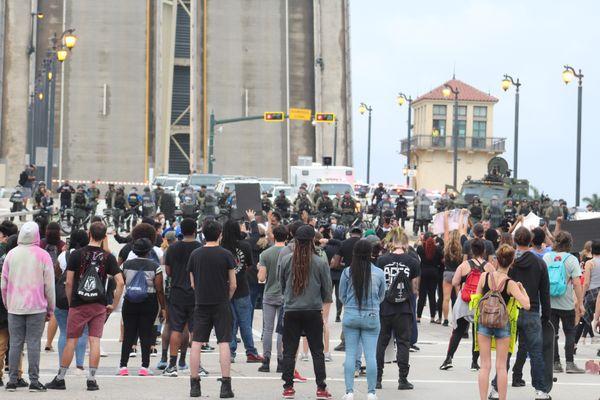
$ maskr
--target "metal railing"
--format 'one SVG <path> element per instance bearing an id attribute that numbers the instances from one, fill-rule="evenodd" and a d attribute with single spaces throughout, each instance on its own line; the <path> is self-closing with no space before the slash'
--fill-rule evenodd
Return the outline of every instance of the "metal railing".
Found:
<path id="1" fill-rule="evenodd" d="M 457 145 L 459 150 L 478 151 L 496 153 L 503 153 L 505 150 L 505 138 L 484 138 L 468 136 L 459 136 Z M 439 150 L 453 150 L 453 138 L 449 136 L 416 135 L 411 137 L 410 143 L 411 151 L 418 149 Z M 401 142 L 401 153 L 406 154 L 408 147 L 408 140 L 404 138 Z"/>

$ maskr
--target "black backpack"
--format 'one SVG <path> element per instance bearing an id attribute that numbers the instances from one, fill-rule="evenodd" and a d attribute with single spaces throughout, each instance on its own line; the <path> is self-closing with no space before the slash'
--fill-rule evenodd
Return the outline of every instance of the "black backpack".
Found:
<path id="1" fill-rule="evenodd" d="M 385 298 L 388 303 L 395 304 L 400 304 L 406 302 L 410 298 L 411 290 L 411 283 L 409 279 L 403 271 L 399 271 L 396 275 L 392 280 L 386 292 Z"/>
<path id="2" fill-rule="evenodd" d="M 79 283 L 77 289 L 77 294 L 80 300 L 86 303 L 92 303 L 99 302 L 103 299 L 105 299 L 106 292 L 98 271 L 104 270 L 105 255 L 92 252 L 88 252 L 82 255 L 82 268 L 86 266 L 84 273 L 80 277 Z"/>
<path id="3" fill-rule="evenodd" d="M 19 185 L 23 186 L 28 180 L 29 176 L 26 170 L 25 170 L 20 174 L 19 178 L 19 182 L 18 180 Z"/>
<path id="4" fill-rule="evenodd" d="M 63 310 L 68 310 L 69 306 L 66 291 L 66 271 L 64 271 L 58 279 L 55 285 L 56 308 Z"/>

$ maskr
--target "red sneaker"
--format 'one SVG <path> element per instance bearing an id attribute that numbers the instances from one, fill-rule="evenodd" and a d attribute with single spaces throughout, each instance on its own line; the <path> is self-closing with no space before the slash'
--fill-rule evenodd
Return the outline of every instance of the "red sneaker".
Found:
<path id="1" fill-rule="evenodd" d="M 328 389 L 317 389 L 316 396 L 317 400 L 329 400 L 333 398 L 331 394 L 326 390 Z"/>
<path id="2" fill-rule="evenodd" d="M 294 381 L 297 382 L 303 383 L 307 382 L 307 379 L 305 377 L 301 376 L 299 372 L 296 370 L 294 370 Z"/>
<path id="3" fill-rule="evenodd" d="M 295 397 L 295 391 L 293 387 L 288 388 L 284 389 L 283 394 L 283 398 L 286 399 L 294 399 Z"/>
<path id="4" fill-rule="evenodd" d="M 262 363 L 263 361 L 263 357 L 259 356 L 260 355 L 248 354 L 247 357 L 247 363 Z"/>

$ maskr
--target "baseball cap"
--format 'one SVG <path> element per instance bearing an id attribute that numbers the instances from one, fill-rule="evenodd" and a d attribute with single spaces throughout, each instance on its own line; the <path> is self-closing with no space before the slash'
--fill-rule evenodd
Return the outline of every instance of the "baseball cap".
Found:
<path id="1" fill-rule="evenodd" d="M 294 235 L 295 239 L 300 240 L 310 240 L 314 239 L 315 235 L 315 231 L 313 227 L 309 225 L 304 225 L 300 227 L 299 227 Z"/>

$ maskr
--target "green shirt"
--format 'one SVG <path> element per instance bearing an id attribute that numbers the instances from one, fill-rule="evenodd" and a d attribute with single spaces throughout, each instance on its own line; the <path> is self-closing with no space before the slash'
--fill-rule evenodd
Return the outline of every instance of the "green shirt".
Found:
<path id="1" fill-rule="evenodd" d="M 260 254 L 259 261 L 259 265 L 264 266 L 267 272 L 267 277 L 264 290 L 264 296 L 282 296 L 281 287 L 278 278 L 278 260 L 280 252 L 286 247 L 284 246 L 272 246 Z"/>

